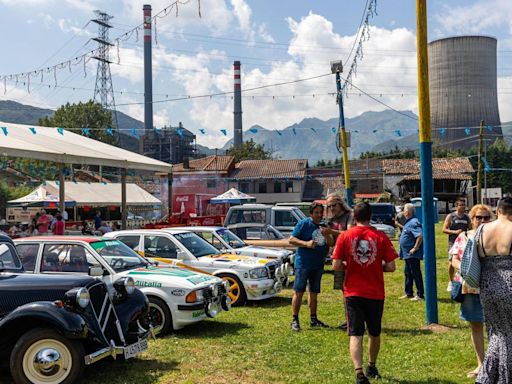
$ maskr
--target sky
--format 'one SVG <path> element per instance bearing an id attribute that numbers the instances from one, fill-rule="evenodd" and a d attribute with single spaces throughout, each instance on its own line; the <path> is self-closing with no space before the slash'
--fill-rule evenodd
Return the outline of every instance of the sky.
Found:
<path id="1" fill-rule="evenodd" d="M 0 0 L 0 76 L 31 72 L 30 83 L 24 78 L 16 83 L 15 76 L 0 84 L 0 100 L 11 100 L 39 107 L 55 109 L 63 104 L 89 100 L 93 97 L 96 80 L 97 61 L 89 58 L 85 64 L 73 59 L 96 49 L 97 24 L 88 21 L 95 18 L 94 9 L 113 15 L 109 37 L 115 44 L 110 52 L 113 89 L 118 110 L 142 121 L 144 116 L 144 85 L 142 28 L 142 4 L 151 4 L 154 15 L 167 8 L 170 12 L 160 14 L 153 26 L 153 77 L 154 125 L 158 127 L 182 125 L 196 134 L 198 144 L 221 148 L 231 136 L 233 128 L 233 103 L 231 94 L 213 95 L 233 91 L 233 60 L 242 62 L 243 116 L 244 131 L 256 124 L 278 130 L 312 117 L 325 120 L 337 116 L 334 75 L 330 74 L 330 60 L 341 60 L 345 64 L 342 76 L 347 75 L 360 39 L 361 23 L 367 0 L 189 0 L 181 0 L 177 13 L 170 0 L 141 1 L 134 0 Z M 395 109 L 417 111 L 417 73 L 416 69 L 415 0 L 377 0 L 377 13 L 370 17 L 367 38 L 362 41 L 362 56 L 357 59 L 357 70 L 351 81 L 355 86 Z M 428 0 L 428 41 L 446 37 L 473 34 L 497 37 L 498 96 L 502 123 L 512 119 L 512 0 Z M 381 111 L 388 107 L 349 86 L 344 108 L 346 117 L 355 117 L 366 111 Z M 52 68 L 42 73 L 36 71 L 42 68 Z"/>

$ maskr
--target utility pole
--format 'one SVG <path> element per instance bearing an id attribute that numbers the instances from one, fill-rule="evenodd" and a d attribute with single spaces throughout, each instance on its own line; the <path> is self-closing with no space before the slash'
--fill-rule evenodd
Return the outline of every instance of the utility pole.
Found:
<path id="1" fill-rule="evenodd" d="M 483 136 L 484 120 L 481 120 L 480 124 L 479 139 L 478 160 L 477 181 L 477 203 L 482 203 L 481 183 L 482 167 L 482 162 L 483 140 Z"/>
<path id="2" fill-rule="evenodd" d="M 337 101 L 339 108 L 339 120 L 337 140 L 341 139 L 341 143 L 343 159 L 343 167 L 345 190 L 345 196 L 346 202 L 350 207 L 353 205 L 352 198 L 348 160 L 347 137 L 345 126 L 343 103 L 343 98 L 340 73 L 341 73 L 343 69 L 341 60 L 331 62 L 331 72 L 336 75 L 337 97 Z"/>
<path id="3" fill-rule="evenodd" d="M 423 234 L 423 241 L 425 265 L 426 317 L 427 324 L 438 323 L 438 317 L 436 277 L 436 252 L 434 232 L 433 178 L 432 173 L 432 147 L 429 92 L 428 62 L 427 39 L 427 15 L 426 0 L 416 0 L 417 24 L 416 22 L 417 45 L 418 80 L 419 133 L 420 145 L 420 158 Z"/>

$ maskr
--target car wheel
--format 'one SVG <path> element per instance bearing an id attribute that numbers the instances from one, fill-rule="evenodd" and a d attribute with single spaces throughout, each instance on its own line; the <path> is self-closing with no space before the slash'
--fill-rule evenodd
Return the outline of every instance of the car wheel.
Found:
<path id="1" fill-rule="evenodd" d="M 244 305 L 247 300 L 245 289 L 243 285 L 237 276 L 230 274 L 219 274 L 215 275 L 229 282 L 230 286 L 228 294 L 231 300 L 231 306 L 240 306 Z"/>
<path id="2" fill-rule="evenodd" d="M 20 384 L 45 383 L 59 384 L 74 383 L 81 377 L 84 367 L 84 349 L 80 342 L 66 338 L 53 329 L 49 328 L 36 328 L 22 335 L 15 345 L 11 353 L 10 360 L 10 370 L 15 383 Z"/>
<path id="3" fill-rule="evenodd" d="M 172 317 L 169 308 L 165 302 L 157 297 L 149 296 L 149 315 L 151 323 L 154 329 L 155 334 L 160 335 L 165 335 L 171 331 L 172 327 Z"/>

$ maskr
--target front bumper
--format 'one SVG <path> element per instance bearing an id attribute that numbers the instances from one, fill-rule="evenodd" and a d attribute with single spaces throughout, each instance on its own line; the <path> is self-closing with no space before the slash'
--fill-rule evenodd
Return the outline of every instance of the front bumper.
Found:
<path id="1" fill-rule="evenodd" d="M 272 297 L 276 296 L 282 289 L 282 283 L 277 279 L 263 279 L 261 280 L 249 280 L 243 282 L 244 286 L 248 300 L 261 300 Z"/>
<path id="2" fill-rule="evenodd" d="M 147 350 L 148 346 L 147 338 L 141 338 L 137 342 L 127 346 L 116 346 L 113 341 L 112 341 L 110 346 L 101 349 L 88 355 L 84 356 L 85 364 L 88 365 L 92 364 L 107 357 L 112 357 L 115 359 L 120 355 L 127 359 L 134 357 L 144 351 Z"/>
<path id="3" fill-rule="evenodd" d="M 177 330 L 189 325 L 203 320 L 207 318 L 214 318 L 223 310 L 229 310 L 230 306 L 230 300 L 228 294 L 224 294 L 200 303 L 190 304 L 180 304 L 176 306 L 177 310 L 173 315 L 173 328 Z"/>

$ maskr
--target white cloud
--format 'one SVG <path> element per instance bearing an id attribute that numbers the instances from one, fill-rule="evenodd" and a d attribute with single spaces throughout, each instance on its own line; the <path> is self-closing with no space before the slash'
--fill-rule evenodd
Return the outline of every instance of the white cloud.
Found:
<path id="1" fill-rule="evenodd" d="M 142 82 L 144 78 L 143 59 L 143 51 L 140 49 L 133 49 L 120 47 L 119 50 L 120 62 L 118 66 L 117 61 L 117 57 L 116 48 L 113 48 L 110 53 L 110 57 L 113 62 L 110 67 L 112 75 L 121 77 L 129 81 L 133 84 L 136 84 Z"/>
<path id="2" fill-rule="evenodd" d="M 238 21 L 240 30 L 247 35 L 251 32 L 251 22 L 252 10 L 244 0 L 231 0 L 231 4 L 233 7 L 233 11 Z"/>

